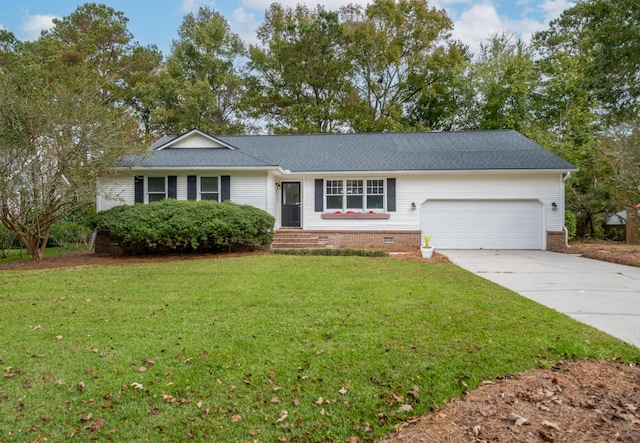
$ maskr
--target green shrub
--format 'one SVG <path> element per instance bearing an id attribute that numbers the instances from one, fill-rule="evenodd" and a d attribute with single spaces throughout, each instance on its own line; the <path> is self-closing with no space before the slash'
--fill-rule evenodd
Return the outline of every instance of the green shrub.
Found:
<path id="1" fill-rule="evenodd" d="M 368 250 L 332 248 L 307 248 L 303 249 L 275 249 L 271 251 L 273 254 L 284 255 L 315 256 L 349 256 L 372 257 L 384 257 L 388 255 L 386 252 L 379 250 Z"/>
<path id="2" fill-rule="evenodd" d="M 16 245 L 17 241 L 17 234 L 9 229 L 7 227 L 0 223 L 0 254 L 1 258 L 6 258 L 9 250 Z"/>
<path id="3" fill-rule="evenodd" d="M 52 224 L 49 238 L 50 242 L 66 249 L 71 244 L 79 244 L 88 245 L 90 239 L 92 235 L 92 230 L 88 225 L 73 221 L 60 221 Z"/>
<path id="4" fill-rule="evenodd" d="M 181 251 L 210 251 L 257 246 L 271 243 L 273 235 L 274 218 L 264 211 L 248 205 L 240 205 L 228 202 L 202 201 L 180 201 L 171 199 L 145 205 L 119 206 L 97 214 L 94 218 L 94 226 L 100 231 L 110 231 L 112 237 L 119 239 L 125 253 L 134 254 L 172 250 Z"/>
<path id="5" fill-rule="evenodd" d="M 565 210 L 564 216 L 565 220 L 564 222 L 568 232 L 568 239 L 569 241 L 573 240 L 576 236 L 577 224 L 577 216 L 575 212 L 569 210 Z"/>

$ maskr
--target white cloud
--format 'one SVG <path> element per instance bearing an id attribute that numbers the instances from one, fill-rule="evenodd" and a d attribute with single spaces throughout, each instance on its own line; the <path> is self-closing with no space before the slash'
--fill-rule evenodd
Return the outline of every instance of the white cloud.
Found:
<path id="1" fill-rule="evenodd" d="M 503 22 L 493 5 L 486 3 L 472 6 L 460 14 L 458 18 L 454 20 L 454 29 L 452 33 L 453 38 L 460 41 L 469 46 L 470 51 L 475 54 L 479 53 L 480 43 L 496 32 L 500 32 L 505 30 Z"/>
<path id="2" fill-rule="evenodd" d="M 575 2 L 568 0 L 546 0 L 539 6 L 544 12 L 544 16 L 546 24 L 555 19 L 559 17 L 563 11 L 574 6 Z"/>
<path id="3" fill-rule="evenodd" d="M 179 10 L 182 14 L 197 13 L 200 7 L 208 7 L 215 10 L 215 2 L 212 0 L 182 0 L 180 5 Z"/>
<path id="4" fill-rule="evenodd" d="M 22 34 L 24 39 L 29 41 L 38 39 L 42 31 L 50 29 L 54 27 L 53 20 L 56 19 L 60 19 L 60 17 L 53 15 L 27 15 L 23 20 L 21 27 Z"/>
<path id="5" fill-rule="evenodd" d="M 242 8 L 236 8 L 233 12 L 232 16 L 229 20 L 229 23 L 234 33 L 238 34 L 244 42 L 252 44 L 258 44 L 259 42 L 256 35 L 256 30 L 262 23 L 262 17 L 260 20 L 256 19 L 256 15 L 253 13 L 248 13 L 246 9 Z"/>

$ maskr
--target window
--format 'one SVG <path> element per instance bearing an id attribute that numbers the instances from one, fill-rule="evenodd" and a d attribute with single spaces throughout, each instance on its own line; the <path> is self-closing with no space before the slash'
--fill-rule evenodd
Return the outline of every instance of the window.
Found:
<path id="1" fill-rule="evenodd" d="M 343 210 L 343 180 L 326 180 L 326 197 L 327 201 L 326 208 L 332 210 Z"/>
<path id="2" fill-rule="evenodd" d="M 219 192 L 218 177 L 201 177 L 200 186 L 200 200 L 212 200 L 219 201 Z"/>
<path id="3" fill-rule="evenodd" d="M 326 209 L 329 211 L 357 211 L 384 210 L 384 203 L 385 199 L 384 188 L 384 179 L 368 180 L 361 180 L 348 179 L 346 180 L 326 180 L 325 190 L 326 200 Z"/>
<path id="4" fill-rule="evenodd" d="M 148 177 L 147 186 L 148 201 L 149 203 L 162 200 L 166 198 L 166 181 L 165 177 Z"/>

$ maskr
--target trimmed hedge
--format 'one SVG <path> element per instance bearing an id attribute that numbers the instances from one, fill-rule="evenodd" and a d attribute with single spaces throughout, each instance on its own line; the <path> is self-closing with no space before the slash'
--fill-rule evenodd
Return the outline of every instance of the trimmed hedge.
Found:
<path id="1" fill-rule="evenodd" d="M 95 215 L 93 225 L 100 231 L 109 231 L 112 238 L 117 238 L 125 253 L 132 254 L 173 251 L 205 251 L 230 250 L 237 248 L 258 247 L 272 242 L 273 236 L 274 217 L 264 211 L 248 205 L 240 205 L 228 202 L 204 201 L 180 201 L 172 199 L 167 199 L 155 203 L 118 206 Z"/>
<path id="2" fill-rule="evenodd" d="M 371 257 L 385 257 L 389 255 L 385 252 L 380 250 L 341 249 L 335 248 L 307 248 L 303 249 L 275 249 L 271 251 L 272 254 L 283 255 L 312 256 L 348 256 Z"/>

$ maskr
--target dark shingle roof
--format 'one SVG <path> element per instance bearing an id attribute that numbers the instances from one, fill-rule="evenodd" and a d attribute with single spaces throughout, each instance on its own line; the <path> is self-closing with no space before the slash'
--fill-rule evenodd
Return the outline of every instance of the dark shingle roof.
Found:
<path id="1" fill-rule="evenodd" d="M 156 167 L 202 166 L 243 167 L 261 167 L 272 166 L 295 172 L 391 171 L 510 170 L 575 170 L 574 166 L 515 131 L 497 131 L 382 133 L 238 136 L 221 136 L 215 138 L 238 149 L 200 149 L 170 148 L 158 151 L 152 156 L 142 161 L 141 166 Z M 172 139 L 166 138 L 163 145 Z"/>

